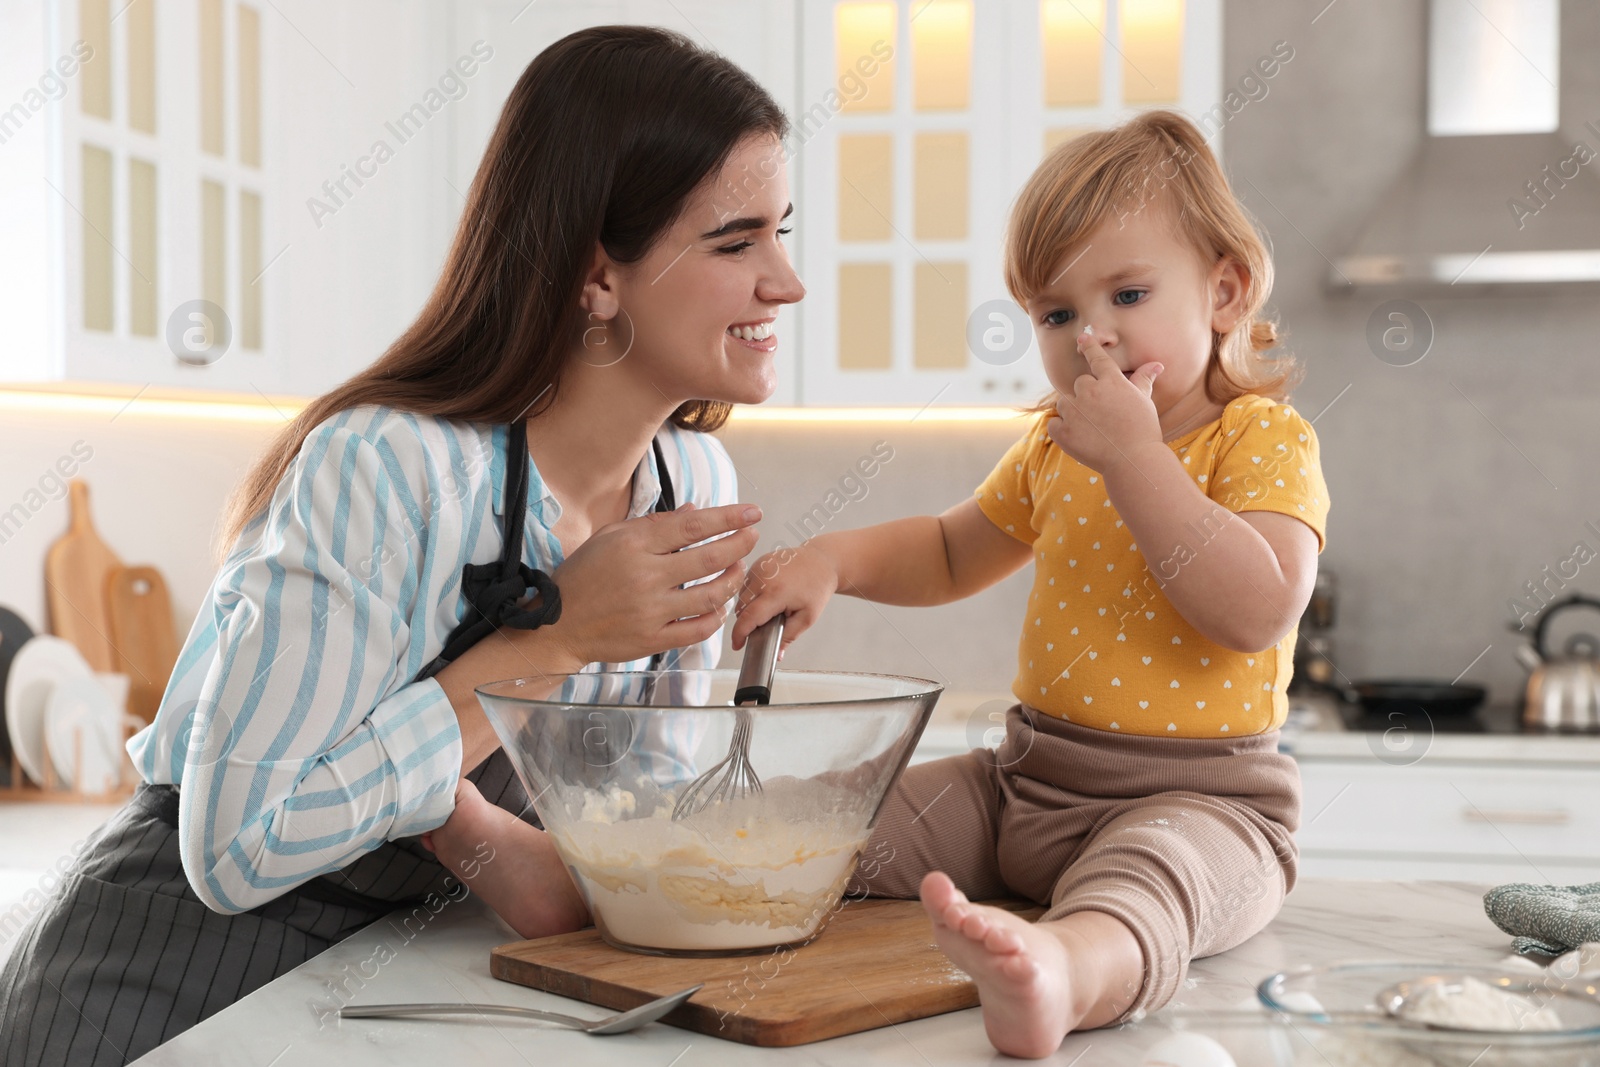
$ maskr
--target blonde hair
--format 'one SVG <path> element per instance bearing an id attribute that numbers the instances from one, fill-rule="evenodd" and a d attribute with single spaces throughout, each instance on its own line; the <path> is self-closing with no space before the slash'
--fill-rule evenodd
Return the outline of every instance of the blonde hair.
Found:
<path id="1" fill-rule="evenodd" d="M 1011 213 L 1004 250 L 1004 278 L 1011 295 L 1021 305 L 1050 286 L 1069 250 L 1081 244 L 1103 222 L 1139 212 L 1161 193 L 1180 237 L 1193 245 L 1206 260 L 1227 257 L 1239 264 L 1248 276 L 1242 317 L 1227 334 L 1214 333 L 1205 384 L 1209 398 L 1223 404 L 1248 392 L 1283 401 L 1304 372 L 1292 355 L 1269 359 L 1264 353 L 1280 344 L 1278 327 L 1261 312 L 1273 284 L 1273 265 L 1265 243 L 1234 194 L 1199 130 L 1184 116 L 1168 110 L 1150 110 L 1114 128 L 1085 133 L 1057 147 L 1041 163 L 1020 192 Z M 1027 410 L 1037 412 L 1054 407 L 1054 392 Z"/>

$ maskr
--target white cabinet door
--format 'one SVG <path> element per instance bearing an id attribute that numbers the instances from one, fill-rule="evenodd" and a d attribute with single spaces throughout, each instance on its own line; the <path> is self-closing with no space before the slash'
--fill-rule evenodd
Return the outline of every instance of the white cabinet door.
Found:
<path id="1" fill-rule="evenodd" d="M 440 256 L 441 166 L 451 147 L 449 111 L 456 103 L 447 10 L 435 0 L 350 0 L 333 5 L 306 0 L 51 0 L 24 68 L 43 70 L 84 45 L 91 54 L 28 133 L 27 150 L 0 158 L 7 186 L 23 190 L 43 221 L 27 229 L 27 247 L 7 252 L 44 276 L 6 309 L 30 323 L 31 345 L 5 367 L 5 379 L 195 388 L 241 393 L 318 394 L 376 358 L 413 317 L 430 289 Z"/>
<path id="2" fill-rule="evenodd" d="M 1309 873 L 1368 878 L 1375 872 L 1410 871 L 1405 877 L 1458 877 L 1465 870 L 1485 879 L 1555 882 L 1579 881 L 1600 868 L 1600 777 L 1592 767 L 1431 761 L 1407 766 L 1392 766 L 1372 761 L 1300 759 L 1304 795 L 1302 825 L 1296 836 Z"/>

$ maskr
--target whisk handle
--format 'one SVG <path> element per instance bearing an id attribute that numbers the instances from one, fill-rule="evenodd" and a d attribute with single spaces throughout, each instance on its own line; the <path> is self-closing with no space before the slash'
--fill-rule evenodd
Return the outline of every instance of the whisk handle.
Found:
<path id="1" fill-rule="evenodd" d="M 753 703 L 763 705 L 769 703 L 778 654 L 781 649 L 785 615 L 780 613 L 754 630 L 747 639 L 736 690 L 733 700 L 734 704 L 741 705 Z"/>

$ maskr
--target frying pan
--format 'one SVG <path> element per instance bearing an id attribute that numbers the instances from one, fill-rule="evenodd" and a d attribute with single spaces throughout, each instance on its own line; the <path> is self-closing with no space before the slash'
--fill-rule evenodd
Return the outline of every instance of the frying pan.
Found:
<path id="1" fill-rule="evenodd" d="M 1487 693 L 1485 687 L 1471 683 L 1453 683 L 1424 679 L 1380 679 L 1355 682 L 1350 688 L 1361 705 L 1363 715 L 1371 717 L 1384 717 L 1393 712 L 1412 715 L 1419 708 L 1431 718 L 1464 718 L 1470 716 L 1485 700 Z"/>

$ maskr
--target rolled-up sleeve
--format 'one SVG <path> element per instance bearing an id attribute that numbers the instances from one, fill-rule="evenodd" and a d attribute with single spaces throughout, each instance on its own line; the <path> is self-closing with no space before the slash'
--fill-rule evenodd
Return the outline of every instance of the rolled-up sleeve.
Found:
<path id="1" fill-rule="evenodd" d="M 442 825 L 451 811 L 463 753 L 456 716 L 440 685 L 431 679 L 411 683 L 413 607 L 423 584 L 429 525 L 427 485 L 412 485 L 392 446 L 336 422 L 314 428 L 278 486 L 251 550 L 235 553 L 216 583 L 211 607 L 218 641 L 202 684 L 184 754 L 179 822 L 184 869 L 199 897 L 214 910 L 234 913 L 255 907 L 312 878 L 340 868 L 388 840 Z"/>

